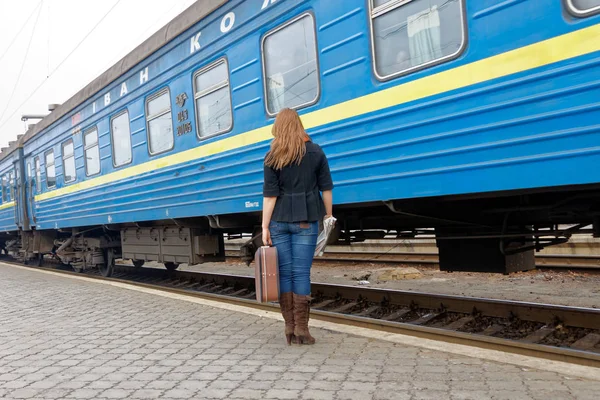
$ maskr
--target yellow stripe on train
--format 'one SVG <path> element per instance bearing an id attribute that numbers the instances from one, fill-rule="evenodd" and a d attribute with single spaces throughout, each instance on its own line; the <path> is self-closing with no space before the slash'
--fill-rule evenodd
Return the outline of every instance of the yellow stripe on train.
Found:
<path id="1" fill-rule="evenodd" d="M 13 207 L 15 206 L 15 202 L 13 201 L 12 201 L 0 205 L 0 210 L 1 210 Z"/>
<path id="2" fill-rule="evenodd" d="M 443 93 L 580 56 L 600 50 L 600 23 L 593 26 L 543 41 L 432 75 L 303 115 L 302 119 L 306 129 L 313 128 Z M 35 196 L 37 202 L 69 194 L 160 169 L 180 164 L 265 141 L 270 138 L 270 125 L 158 159 L 150 161 L 82 182 Z"/>

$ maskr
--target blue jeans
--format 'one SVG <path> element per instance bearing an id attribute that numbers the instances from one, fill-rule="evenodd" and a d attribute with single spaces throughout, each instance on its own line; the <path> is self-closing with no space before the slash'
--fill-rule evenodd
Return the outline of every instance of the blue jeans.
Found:
<path id="1" fill-rule="evenodd" d="M 310 272 L 319 231 L 318 222 L 306 223 L 291 223 L 271 221 L 269 228 L 273 245 L 277 248 L 279 265 L 280 293 L 292 292 L 299 295 L 308 295 L 311 293 Z"/>

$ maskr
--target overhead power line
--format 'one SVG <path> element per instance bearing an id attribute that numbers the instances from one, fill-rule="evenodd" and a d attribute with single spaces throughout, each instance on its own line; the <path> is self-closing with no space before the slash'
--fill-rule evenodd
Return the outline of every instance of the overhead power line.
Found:
<path id="1" fill-rule="evenodd" d="M 15 36 L 11 41 L 9 45 L 5 50 L 3 54 L 0 57 L 0 62 L 1 62 L 8 52 L 12 46 L 16 41 L 37 9 L 39 8 L 43 1 L 44 0 L 40 0 L 37 5 L 32 11 L 30 15 L 27 18 Z"/>
<path id="2" fill-rule="evenodd" d="M 30 100 L 48 80 L 74 53 L 81 45 L 95 30 L 106 18 L 116 7 L 122 0 L 118 0 L 102 17 L 83 38 L 73 49 L 48 75 L 27 97 L 9 116 L 5 121 L 0 124 L 0 128 L 1 130 L 19 110 L 22 106 Z"/>
<path id="3" fill-rule="evenodd" d="M 155 27 L 164 17 L 164 15 L 170 15 L 171 11 L 182 4 L 174 2 L 167 12 L 161 12 L 161 16 L 154 21 L 148 28 L 132 42 L 137 44 L 142 42 L 140 41 L 145 38 L 148 32 Z M 128 43 L 119 50 L 114 57 L 108 60 L 102 67 L 97 69 L 98 73 L 96 75 L 107 70 L 107 68 L 114 64 L 123 57 L 122 52 L 127 48 L 132 46 Z"/>
<path id="4" fill-rule="evenodd" d="M 118 0 L 104 15 L 94 26 L 72 50 L 53 70 L 49 73 L 48 78 L 62 66 L 87 39 L 104 20 L 116 7 L 122 0 Z"/>
<path id="5" fill-rule="evenodd" d="M 2 114 L 0 114 L 0 122 L 5 114 L 8 108 L 11 103 L 19 83 L 27 60 L 31 46 L 31 45 L 37 25 L 41 13 L 42 7 L 39 7 L 38 13 L 30 36 L 25 54 L 23 58 L 17 78 L 14 84 L 10 95 Z"/>

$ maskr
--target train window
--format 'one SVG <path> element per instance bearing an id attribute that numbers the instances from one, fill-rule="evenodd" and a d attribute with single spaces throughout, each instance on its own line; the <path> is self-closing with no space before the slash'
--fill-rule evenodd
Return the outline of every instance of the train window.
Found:
<path id="1" fill-rule="evenodd" d="M 267 111 L 270 116 L 275 116 L 282 108 L 301 108 L 315 103 L 319 96 L 319 78 L 317 58 L 317 50 L 314 17 L 310 14 L 305 14 L 265 35 L 263 40 L 262 49 L 264 60 L 265 95 L 267 102 Z"/>
<path id="2" fill-rule="evenodd" d="M 7 181 L 7 177 L 6 175 L 2 177 L 2 196 L 3 202 L 7 202 L 10 201 L 9 191 L 8 188 Z"/>
<path id="3" fill-rule="evenodd" d="M 377 0 L 369 0 L 371 7 L 371 28 L 373 40 L 373 53 L 375 73 L 379 79 L 386 79 L 410 72 L 457 57 L 463 50 L 466 39 L 463 5 L 463 0 L 393 0 L 389 1 Z"/>
<path id="4" fill-rule="evenodd" d="M 36 187 L 37 193 L 41 193 L 42 189 L 41 182 L 41 168 L 39 156 L 34 159 L 35 176 L 36 182 Z"/>
<path id="5" fill-rule="evenodd" d="M 26 168 L 27 174 L 25 187 L 29 189 L 27 190 L 33 190 L 33 188 L 31 184 L 32 174 L 31 164 L 29 161 L 27 164 L 27 170 Z"/>
<path id="6" fill-rule="evenodd" d="M 197 72 L 194 76 L 195 103 L 198 129 L 198 137 L 202 139 L 232 130 L 233 121 L 228 67 L 227 61 L 223 59 Z"/>
<path id="7" fill-rule="evenodd" d="M 55 160 L 53 150 L 49 150 L 49 151 L 45 153 L 45 162 L 46 178 L 47 188 L 50 189 L 56 186 Z"/>
<path id="8" fill-rule="evenodd" d="M 600 12 L 600 0 L 567 0 L 567 5 L 570 11 L 574 14 L 578 16 L 583 17 L 591 15 Z"/>
<path id="9" fill-rule="evenodd" d="M 149 98 L 146 103 L 147 126 L 149 149 L 151 155 L 158 154 L 173 149 L 174 143 L 173 127 L 171 109 L 170 91 L 166 88 Z"/>
<path id="10" fill-rule="evenodd" d="M 113 163 L 114 167 L 122 166 L 131 162 L 132 160 L 132 153 L 129 114 L 125 111 L 112 118 L 111 123 L 112 148 L 113 150 Z"/>
<path id="11" fill-rule="evenodd" d="M 100 157 L 98 139 L 98 132 L 96 127 L 84 132 L 84 157 L 85 161 L 86 175 L 89 176 L 97 174 L 100 172 Z"/>
<path id="12" fill-rule="evenodd" d="M 9 172 L 9 185 L 10 195 L 11 199 L 15 200 L 14 185 L 15 185 L 14 176 L 13 172 Z"/>
<path id="13" fill-rule="evenodd" d="M 74 146 L 73 141 L 74 140 L 70 139 L 62 144 L 63 162 L 63 178 L 65 183 L 69 183 L 76 180 L 76 172 L 74 152 Z"/>

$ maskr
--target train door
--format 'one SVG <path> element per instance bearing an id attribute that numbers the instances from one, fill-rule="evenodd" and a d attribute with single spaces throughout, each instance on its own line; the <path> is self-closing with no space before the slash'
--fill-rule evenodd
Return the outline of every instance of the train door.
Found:
<path id="1" fill-rule="evenodd" d="M 19 156 L 14 162 L 14 179 L 11 174 L 11 188 L 13 191 L 13 197 L 15 204 L 15 222 L 17 226 L 24 230 L 30 230 L 27 206 L 27 200 L 25 180 L 25 175 L 22 149 L 20 149 Z"/>
<path id="2" fill-rule="evenodd" d="M 16 226 L 19 227 L 20 225 L 20 217 L 19 219 L 20 211 L 20 203 L 17 194 L 15 174 L 16 172 L 16 162 L 13 165 L 14 168 L 9 172 L 8 177 L 8 182 L 10 197 L 14 205 L 13 209 L 14 213 L 14 221 Z"/>
<path id="3" fill-rule="evenodd" d="M 29 221 L 30 226 L 35 224 L 33 218 L 33 204 L 35 192 L 35 182 L 33 176 L 33 172 L 32 168 L 31 161 L 28 161 L 26 167 L 26 178 L 24 183 L 26 208 L 27 214 L 32 220 Z"/>

